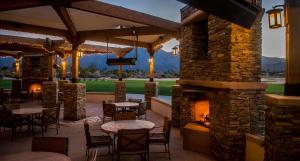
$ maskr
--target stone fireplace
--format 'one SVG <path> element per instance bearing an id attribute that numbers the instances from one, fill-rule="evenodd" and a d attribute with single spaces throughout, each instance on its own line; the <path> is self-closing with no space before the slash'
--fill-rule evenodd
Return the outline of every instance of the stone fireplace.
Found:
<path id="1" fill-rule="evenodd" d="M 265 85 L 260 83 L 261 59 L 261 24 L 258 20 L 254 26 L 249 30 L 214 16 L 208 15 L 207 19 L 186 24 L 181 28 L 180 53 L 180 80 L 177 81 L 177 85 L 173 87 L 172 104 L 172 119 L 173 125 L 184 129 L 190 122 L 209 120 L 208 132 L 211 144 L 210 146 L 212 154 L 217 161 L 228 161 L 236 160 L 241 161 L 245 160 L 245 133 L 264 135 L 264 129 L 264 110 L 265 107 L 264 98 Z M 188 17 L 187 13 L 192 14 L 196 10 L 190 7 L 186 7 L 182 9 L 183 19 Z"/>

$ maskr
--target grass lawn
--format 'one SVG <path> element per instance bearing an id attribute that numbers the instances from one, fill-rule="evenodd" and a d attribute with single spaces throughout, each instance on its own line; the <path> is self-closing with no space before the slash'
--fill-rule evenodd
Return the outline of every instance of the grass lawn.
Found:
<path id="1" fill-rule="evenodd" d="M 86 84 L 87 92 L 114 92 L 114 80 L 100 80 L 96 81 L 81 81 L 81 83 L 85 83 Z M 126 80 L 126 92 L 129 93 L 144 94 L 144 84 L 147 80 Z M 160 80 L 159 83 L 159 95 L 163 95 L 170 96 L 171 94 L 171 86 L 175 84 L 175 81 L 171 80 L 172 81 L 165 81 Z M 284 85 L 282 84 L 268 84 L 268 88 L 266 89 L 266 93 L 271 94 L 283 94 L 284 90 Z M 0 88 L 5 88 L 3 89 L 11 88 L 11 81 L 9 80 L 0 80 Z"/>

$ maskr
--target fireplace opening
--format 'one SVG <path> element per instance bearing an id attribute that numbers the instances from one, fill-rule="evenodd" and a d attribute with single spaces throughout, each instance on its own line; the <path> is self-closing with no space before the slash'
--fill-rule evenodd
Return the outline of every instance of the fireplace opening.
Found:
<path id="1" fill-rule="evenodd" d="M 197 100 L 196 102 L 195 100 L 194 109 L 195 111 L 194 122 L 206 127 L 210 126 L 209 125 L 209 100 Z"/>
<path id="2" fill-rule="evenodd" d="M 37 100 L 41 99 L 41 84 L 39 83 L 33 83 L 29 85 L 28 92 L 29 90 L 31 100 L 36 100 L 37 98 Z"/>

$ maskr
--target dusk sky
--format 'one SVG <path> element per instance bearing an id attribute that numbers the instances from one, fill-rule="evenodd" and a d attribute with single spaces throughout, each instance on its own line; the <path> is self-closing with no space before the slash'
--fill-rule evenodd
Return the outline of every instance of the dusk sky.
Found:
<path id="1" fill-rule="evenodd" d="M 185 5 L 182 3 L 175 0 L 101 0 L 104 2 L 109 3 L 131 9 L 135 10 L 149 14 L 167 19 L 178 22 L 180 22 L 180 9 Z M 268 29 L 268 18 L 266 13 L 263 18 L 263 55 L 270 57 L 285 57 L 285 32 L 284 28 L 273 30 Z M 266 11 L 272 8 L 273 5 L 283 4 L 283 0 L 263 0 L 263 6 Z M 165 50 L 170 51 L 173 46 L 174 46 L 175 42 L 173 41 L 167 44 L 164 48 Z"/>

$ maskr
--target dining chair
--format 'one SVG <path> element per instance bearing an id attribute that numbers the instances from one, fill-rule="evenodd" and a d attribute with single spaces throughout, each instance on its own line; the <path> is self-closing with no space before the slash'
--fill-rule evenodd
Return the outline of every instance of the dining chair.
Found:
<path id="1" fill-rule="evenodd" d="M 5 128 L 10 128 L 11 130 L 11 140 L 13 140 L 16 133 L 16 129 L 19 127 L 20 128 L 26 125 L 28 125 L 28 131 L 29 129 L 29 118 L 27 117 L 18 117 L 14 116 L 11 110 L 5 110 L 5 109 L 0 111 L 0 126 L 4 128 L 4 132 L 5 132 Z"/>
<path id="2" fill-rule="evenodd" d="M 112 146 L 113 148 L 113 142 L 112 138 L 108 135 L 102 135 L 92 136 L 90 132 L 90 126 L 87 120 L 84 121 L 84 126 L 86 141 L 86 152 L 87 156 L 89 154 L 89 150 L 95 148 L 104 147 L 108 147 L 110 153 L 110 147 Z M 112 154 L 113 156 L 113 153 Z"/>
<path id="3" fill-rule="evenodd" d="M 66 137 L 33 137 L 32 140 L 32 151 L 35 152 L 53 152 L 68 155 L 68 147 L 69 139 Z"/>
<path id="4" fill-rule="evenodd" d="M 149 140 L 150 144 L 155 145 L 164 145 L 165 147 L 165 151 L 163 152 L 156 152 L 159 153 L 168 153 L 169 157 L 169 161 L 171 157 L 170 150 L 170 140 L 171 124 L 171 120 L 169 118 L 165 117 L 164 119 L 164 123 L 162 132 L 155 133 L 151 133 L 150 136 Z M 160 127 L 155 127 L 158 128 Z"/>
<path id="5" fill-rule="evenodd" d="M 116 113 L 116 108 L 114 104 L 106 103 L 104 100 L 103 103 L 103 115 L 102 120 L 103 118 L 102 122 L 104 123 L 106 120 L 106 118 L 109 118 L 110 120 L 114 120 L 114 117 Z"/>
<path id="6" fill-rule="evenodd" d="M 136 113 L 134 112 L 125 112 L 121 113 L 116 113 L 114 119 L 115 121 L 122 120 L 136 120 Z"/>
<path id="7" fill-rule="evenodd" d="M 145 102 L 141 102 L 139 105 L 139 107 L 137 111 L 137 115 L 140 120 L 142 115 L 143 116 L 144 116 L 145 121 L 147 119 L 146 114 L 147 109 L 146 108 L 146 103 Z"/>
<path id="8" fill-rule="evenodd" d="M 142 158 L 147 161 L 149 160 L 149 129 L 138 129 L 130 130 L 126 129 L 122 129 L 118 131 L 117 150 L 117 161 L 119 161 L 120 156 L 123 155 L 141 155 Z"/>
<path id="9" fill-rule="evenodd" d="M 44 132 L 47 131 L 48 127 L 48 126 L 53 125 L 57 126 L 56 127 L 56 133 L 58 134 L 59 123 L 59 119 L 60 109 L 59 107 L 54 107 L 56 108 L 48 108 L 42 111 L 42 115 L 40 117 L 36 117 L 33 121 L 31 125 L 40 127 L 42 131 L 42 135 L 44 135 Z M 33 131 L 34 133 L 34 128 Z"/>
<path id="10" fill-rule="evenodd" d="M 133 98 L 129 98 L 128 101 L 131 102 L 141 103 L 142 101 L 142 99 Z"/>
<path id="11" fill-rule="evenodd" d="M 88 154 L 87 161 L 96 161 L 97 159 L 97 149 L 91 149 Z"/>

